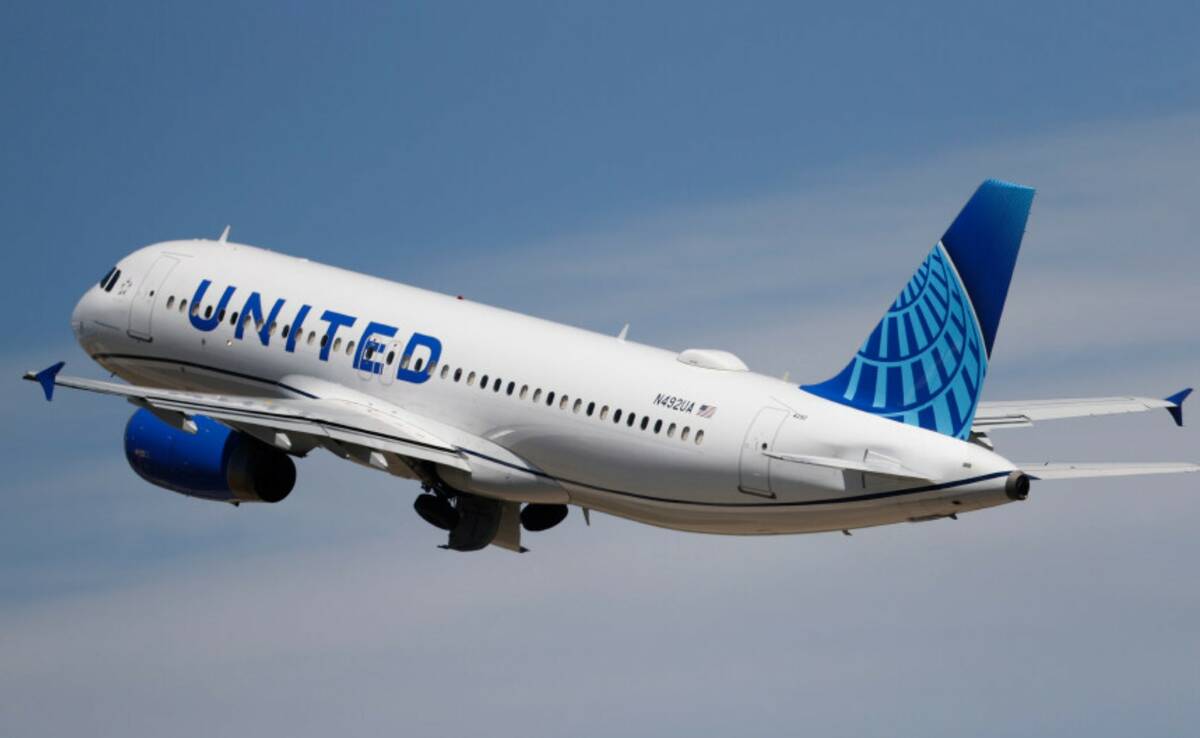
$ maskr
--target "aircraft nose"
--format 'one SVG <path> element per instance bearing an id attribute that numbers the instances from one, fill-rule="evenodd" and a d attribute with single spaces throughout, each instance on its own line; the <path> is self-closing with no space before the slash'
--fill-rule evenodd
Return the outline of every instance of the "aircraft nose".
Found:
<path id="1" fill-rule="evenodd" d="M 91 334 L 90 323 L 94 318 L 94 305 L 97 298 L 96 294 L 99 288 L 93 286 L 84 293 L 76 304 L 71 315 L 70 322 L 72 330 L 80 344 L 85 344 L 85 339 Z"/>

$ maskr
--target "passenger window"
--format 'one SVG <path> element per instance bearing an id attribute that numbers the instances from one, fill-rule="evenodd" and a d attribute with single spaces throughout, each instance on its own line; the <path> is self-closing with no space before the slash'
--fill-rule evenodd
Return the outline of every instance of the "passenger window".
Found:
<path id="1" fill-rule="evenodd" d="M 462 368 L 457 368 L 454 373 L 453 380 L 455 382 L 459 382 L 461 378 L 462 374 Z"/>
<path id="2" fill-rule="evenodd" d="M 587 407 L 586 414 L 588 417 L 592 416 L 595 409 L 595 402 L 589 402 Z"/>
<path id="3" fill-rule="evenodd" d="M 468 386 L 474 386 L 475 381 L 476 377 L 476 373 L 472 371 L 468 374 L 467 382 Z"/>
<path id="4" fill-rule="evenodd" d="M 527 395 L 528 391 L 528 385 L 522 385 L 519 394 L 519 399 L 525 399 Z"/>
<path id="5" fill-rule="evenodd" d="M 347 355 L 353 355 L 356 343 L 356 340 L 349 340 L 346 345 L 346 351 Z"/>
<path id="6" fill-rule="evenodd" d="M 227 310 L 221 309 L 218 315 L 218 323 L 223 323 L 225 319 L 226 311 Z"/>
<path id="7" fill-rule="evenodd" d="M 395 351 L 389 351 L 386 358 L 386 364 L 390 366 L 393 362 L 395 357 Z"/>
<path id="8" fill-rule="evenodd" d="M 282 330 L 281 335 L 282 338 L 286 338 L 289 334 L 290 330 L 290 324 L 285 324 Z"/>
<path id="9" fill-rule="evenodd" d="M 328 341 L 328 334 L 321 335 L 320 343 L 320 347 L 323 348 L 327 345 Z"/>
<path id="10" fill-rule="evenodd" d="M 640 429 L 644 431 L 646 430 L 649 422 L 648 416 L 643 416 L 640 426 Z"/>
<path id="11" fill-rule="evenodd" d="M 564 394 L 561 397 L 559 404 L 559 409 L 565 410 L 569 403 L 569 399 L 568 396 Z"/>
<path id="12" fill-rule="evenodd" d="M 418 358 L 413 368 L 413 371 L 420 373 L 422 369 L 424 362 L 424 358 Z"/>
<path id="13" fill-rule="evenodd" d="M 667 438 L 673 438 L 676 430 L 676 423 L 672 423 L 668 426 L 667 433 Z"/>
<path id="14" fill-rule="evenodd" d="M 335 338 L 333 346 L 332 351 L 336 352 L 340 351 L 342 342 L 342 338 Z"/>
<path id="15" fill-rule="evenodd" d="M 498 393 L 500 390 L 502 385 L 502 381 L 499 377 L 494 380 L 493 391 Z"/>
<path id="16" fill-rule="evenodd" d="M 702 442 L 704 437 L 704 430 L 697 430 L 695 437 L 695 444 L 699 446 Z"/>
<path id="17" fill-rule="evenodd" d="M 480 382 L 480 387 L 485 390 L 487 389 L 489 381 L 488 375 L 483 375 Z"/>
<path id="18" fill-rule="evenodd" d="M 605 405 L 601 407 L 600 416 L 599 416 L 601 420 L 606 420 L 609 412 L 609 406 Z"/>
<path id="19" fill-rule="evenodd" d="M 690 434 L 690 427 L 685 426 L 682 431 L 680 436 L 681 440 L 685 441 L 689 440 Z"/>
<path id="20" fill-rule="evenodd" d="M 187 299 L 181 299 L 179 303 L 179 310 L 181 313 L 185 312 L 187 304 Z"/>
<path id="21" fill-rule="evenodd" d="M 175 299 L 173 295 L 168 297 L 166 304 L 166 309 L 172 309 L 174 305 Z"/>
<path id="22" fill-rule="evenodd" d="M 427 368 L 427 372 L 432 376 L 435 374 L 438 364 L 435 360 L 429 364 Z"/>
<path id="23" fill-rule="evenodd" d="M 509 396 L 513 395 L 515 388 L 515 383 L 511 381 L 507 384 L 506 393 Z"/>
<path id="24" fill-rule="evenodd" d="M 400 364 L 400 369 L 407 369 L 411 358 L 411 356 L 406 354 L 402 356 Z"/>
<path id="25" fill-rule="evenodd" d="M 617 409 L 614 414 L 614 423 L 619 423 L 621 419 L 622 415 L 622 409 Z"/>
<path id="26" fill-rule="evenodd" d="M 627 418 L 627 427 L 633 427 L 634 423 L 636 419 L 636 413 L 630 413 Z"/>
<path id="27" fill-rule="evenodd" d="M 235 310 L 231 315 L 230 321 L 230 325 L 236 326 L 238 313 Z"/>
<path id="28" fill-rule="evenodd" d="M 655 423 L 654 428 L 654 433 L 657 434 L 661 431 L 663 423 L 661 419 L 657 419 Z"/>
<path id="29" fill-rule="evenodd" d="M 307 344 L 311 346 L 314 342 L 316 336 L 315 331 L 310 331 L 307 338 Z"/>
<path id="30" fill-rule="evenodd" d="M 212 313 L 214 308 L 210 305 L 205 308 L 205 317 L 206 319 L 211 318 Z"/>
<path id="31" fill-rule="evenodd" d="M 532 401 L 536 403 L 540 400 L 542 394 L 542 390 L 540 388 L 536 388 L 533 394 Z"/>
<path id="32" fill-rule="evenodd" d="M 445 380 L 449 373 L 450 369 L 449 365 L 443 365 L 440 373 L 441 379 Z"/>
<path id="33" fill-rule="evenodd" d="M 576 398 L 573 408 L 573 412 L 577 414 L 581 411 L 582 407 L 582 400 Z"/>
<path id="34" fill-rule="evenodd" d="M 552 406 L 554 401 L 555 395 L 555 391 L 549 391 L 547 395 L 546 404 L 548 406 Z"/>

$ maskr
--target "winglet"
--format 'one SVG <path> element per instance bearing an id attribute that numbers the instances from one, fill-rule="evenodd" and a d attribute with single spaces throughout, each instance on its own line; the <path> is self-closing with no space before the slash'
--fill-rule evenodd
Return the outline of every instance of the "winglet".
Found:
<path id="1" fill-rule="evenodd" d="M 1178 426 L 1183 427 L 1182 405 L 1185 400 L 1192 392 L 1192 388 L 1187 388 L 1166 398 L 1166 401 L 1173 404 L 1166 408 Z"/>
<path id="2" fill-rule="evenodd" d="M 56 377 L 57 375 L 65 365 L 65 362 L 60 361 L 36 373 L 29 372 L 24 375 L 25 379 L 38 382 L 41 386 L 45 395 L 46 401 L 51 401 L 53 396 Z"/>

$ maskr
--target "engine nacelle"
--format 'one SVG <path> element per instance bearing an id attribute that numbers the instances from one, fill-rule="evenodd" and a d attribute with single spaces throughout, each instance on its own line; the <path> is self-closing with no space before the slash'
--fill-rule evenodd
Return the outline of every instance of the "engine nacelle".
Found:
<path id="1" fill-rule="evenodd" d="M 127 423 L 124 440 L 126 458 L 135 472 L 149 483 L 189 496 L 224 502 L 277 502 L 285 498 L 294 486 L 296 475 L 294 463 L 288 455 L 244 433 L 234 431 L 206 417 L 193 416 L 198 431 L 193 434 L 177 429 L 145 409 L 138 409 Z"/>

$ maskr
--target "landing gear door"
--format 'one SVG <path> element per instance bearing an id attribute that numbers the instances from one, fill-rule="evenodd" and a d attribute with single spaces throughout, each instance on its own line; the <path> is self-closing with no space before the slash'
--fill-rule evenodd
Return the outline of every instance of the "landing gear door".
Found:
<path id="1" fill-rule="evenodd" d="M 776 435 L 782 423 L 791 414 L 787 410 L 771 407 L 764 407 L 756 416 L 745 436 L 741 451 L 739 467 L 740 480 L 739 489 L 743 493 L 766 497 L 775 497 L 771 489 L 769 477 L 769 466 L 770 458 L 764 454 L 771 449 Z"/>
<path id="2" fill-rule="evenodd" d="M 167 256 L 161 256 L 153 264 L 139 284 L 130 306 L 128 335 L 136 339 L 148 342 L 152 341 L 152 328 L 151 323 L 155 303 L 161 296 L 160 291 L 170 273 L 179 263 L 178 259 Z"/>

